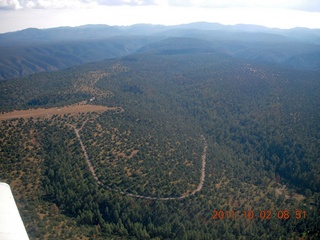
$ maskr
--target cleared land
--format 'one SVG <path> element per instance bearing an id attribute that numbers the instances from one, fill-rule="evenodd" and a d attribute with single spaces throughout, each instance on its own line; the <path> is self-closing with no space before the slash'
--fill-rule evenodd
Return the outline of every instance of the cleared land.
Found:
<path id="1" fill-rule="evenodd" d="M 33 118 L 42 117 L 50 117 L 53 115 L 60 115 L 72 113 L 98 112 L 102 112 L 110 110 L 118 110 L 123 111 L 123 109 L 118 107 L 109 107 L 98 105 L 93 105 L 86 104 L 82 105 L 75 105 L 58 108 L 47 108 L 49 109 L 41 108 L 24 110 L 16 111 L 0 114 L 0 120 L 4 120 L 16 118 L 26 118 L 35 117 Z"/>

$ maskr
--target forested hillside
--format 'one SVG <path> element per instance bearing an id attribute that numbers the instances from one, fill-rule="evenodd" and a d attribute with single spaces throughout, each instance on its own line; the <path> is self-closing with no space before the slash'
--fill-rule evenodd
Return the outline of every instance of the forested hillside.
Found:
<path id="1" fill-rule="evenodd" d="M 77 27 L 63 27 L 48 29 L 36 29 L 32 28 L 19 31 L 0 34 L 0 80 L 26 76 L 39 72 L 47 72 L 59 70 L 85 63 L 126 56 L 136 53 L 145 53 L 151 47 L 162 46 L 163 40 L 174 41 L 177 48 L 181 45 L 180 38 L 191 38 L 196 42 L 201 42 L 199 46 L 193 47 L 221 52 L 237 58 L 275 66 L 281 66 L 285 68 L 320 71 L 320 30 L 299 28 L 285 30 L 279 29 L 271 29 L 259 26 L 247 25 L 237 25 L 233 26 L 210 23 L 200 22 L 173 26 L 142 24 L 127 26 L 89 25 Z"/>
<path id="2" fill-rule="evenodd" d="M 163 40 L 147 46 L 139 53 L 50 73 L 40 73 L 23 78 L 0 82 L 0 118 L 14 110 L 34 108 L 59 108 L 66 105 L 87 104 L 115 107 L 104 111 L 49 115 L 37 118 L 30 116 L 18 119 L 2 120 L 0 134 L 0 179 L 10 184 L 17 201 L 30 238 L 35 239 L 69 238 L 76 239 L 270 239 L 318 239 L 320 222 L 320 166 L 318 161 L 320 156 L 320 73 L 312 71 L 292 70 L 257 64 L 236 58 L 211 48 L 207 48 L 206 41 L 189 38 Z M 203 177 L 203 186 L 199 187 Z"/>

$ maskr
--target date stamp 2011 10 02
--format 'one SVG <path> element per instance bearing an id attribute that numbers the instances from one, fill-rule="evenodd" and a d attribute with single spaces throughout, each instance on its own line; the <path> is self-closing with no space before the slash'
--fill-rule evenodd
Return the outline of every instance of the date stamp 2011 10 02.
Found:
<path id="1" fill-rule="evenodd" d="M 259 219 L 263 220 L 264 219 L 269 220 L 273 218 L 274 217 L 280 220 L 287 220 L 291 218 L 300 219 L 305 219 L 307 216 L 306 211 L 298 209 L 297 209 L 293 212 L 286 209 L 284 210 L 280 210 L 273 212 L 270 210 L 261 210 L 257 212 L 256 212 L 252 210 L 244 210 L 242 213 L 239 211 L 236 212 L 232 210 L 226 211 L 222 210 L 218 210 L 214 209 L 213 212 L 212 219 L 218 220 L 227 219 L 247 219 L 251 220 L 255 219 Z"/>

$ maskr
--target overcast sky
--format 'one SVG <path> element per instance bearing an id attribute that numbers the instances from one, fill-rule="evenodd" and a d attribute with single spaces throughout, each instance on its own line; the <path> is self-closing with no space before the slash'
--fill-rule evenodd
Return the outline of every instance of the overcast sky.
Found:
<path id="1" fill-rule="evenodd" d="M 0 33 L 19 30 L 31 27 L 38 28 L 48 28 L 62 26 L 76 26 L 88 24 L 129 25 L 140 23 L 146 23 L 171 25 L 201 21 L 222 23 L 231 25 L 240 23 L 261 25 L 269 27 L 286 28 L 301 27 L 316 28 L 320 28 L 320 0 L 0 0 Z"/>

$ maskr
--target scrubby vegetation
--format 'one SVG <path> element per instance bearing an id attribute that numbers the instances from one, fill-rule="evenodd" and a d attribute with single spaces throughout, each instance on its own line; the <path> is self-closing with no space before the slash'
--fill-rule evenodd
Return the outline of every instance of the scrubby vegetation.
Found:
<path id="1" fill-rule="evenodd" d="M 1 181 L 9 182 L 15 195 L 31 239 L 71 238 L 76 239 L 104 238 L 139 239 L 263 239 L 293 238 L 319 239 L 320 189 L 319 160 L 320 128 L 319 73 L 280 69 L 256 65 L 236 60 L 215 52 L 172 52 L 165 51 L 133 55 L 129 58 L 115 59 L 48 74 L 37 74 L 27 78 L 2 82 L 0 89 L 0 107 L 3 112 L 37 106 L 45 107 L 60 106 L 86 101 L 92 104 L 119 107 L 122 111 L 106 111 L 102 113 L 85 113 L 58 115 L 46 118 L 13 119 L 2 121 L 0 135 Z M 120 192 L 156 197 L 180 196 L 195 189 L 199 183 L 203 145 L 200 135 L 204 135 L 208 143 L 206 170 L 206 176 L 202 190 L 189 198 L 166 201 L 135 198 Z M 77 128 L 99 179 L 106 187 L 99 185 L 89 169 L 82 148 L 71 125 Z M 244 218 L 244 211 L 253 210 L 257 217 L 261 211 L 272 211 L 270 219 Z M 234 212 L 236 217 L 212 219 L 214 209 Z M 278 211 L 290 211 L 290 218 L 279 219 Z M 305 212 L 305 217 L 297 218 L 296 213 L 298 209 Z"/>

